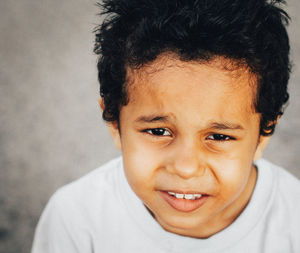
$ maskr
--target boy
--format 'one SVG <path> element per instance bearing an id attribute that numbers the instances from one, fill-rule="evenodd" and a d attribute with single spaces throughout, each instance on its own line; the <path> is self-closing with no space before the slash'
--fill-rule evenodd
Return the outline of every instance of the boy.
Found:
<path id="1" fill-rule="evenodd" d="M 33 246 L 32 253 L 85 252 L 237 252 L 300 252 L 300 219 L 299 210 L 300 185 L 298 180 L 280 168 L 260 158 L 288 99 L 287 84 L 289 77 L 289 42 L 284 24 L 288 23 L 288 16 L 278 5 L 281 1 L 246 0 L 104 0 L 102 5 L 107 18 L 97 31 L 95 52 L 100 55 L 98 66 L 101 95 L 100 104 L 115 144 L 122 152 L 122 157 L 114 160 L 75 182 L 59 190 L 49 202 L 38 225 Z"/>

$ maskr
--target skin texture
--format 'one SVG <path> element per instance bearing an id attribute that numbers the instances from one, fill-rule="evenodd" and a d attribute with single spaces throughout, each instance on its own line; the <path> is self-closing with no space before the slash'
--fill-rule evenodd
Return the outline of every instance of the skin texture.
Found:
<path id="1" fill-rule="evenodd" d="M 226 59 L 217 58 L 207 63 L 183 62 L 175 57 L 161 56 L 152 63 L 138 70 L 128 70 L 128 81 L 129 103 L 121 108 L 120 115 L 120 133 L 116 124 L 110 123 L 109 128 L 116 146 L 122 150 L 125 173 L 130 186 L 150 211 L 159 224 L 166 230 L 177 234 L 200 238 L 206 238 L 224 229 L 234 221 L 247 205 L 255 186 L 257 174 L 253 161 L 259 158 L 268 141 L 268 137 L 259 137 L 259 130 L 260 115 L 253 110 L 253 97 L 256 86 L 254 76 L 244 67 L 236 67 Z M 162 191 L 170 191 L 188 193 L 202 193 L 208 196 L 202 205 L 195 210 L 187 212 L 177 210 L 167 203 L 162 195 Z"/>

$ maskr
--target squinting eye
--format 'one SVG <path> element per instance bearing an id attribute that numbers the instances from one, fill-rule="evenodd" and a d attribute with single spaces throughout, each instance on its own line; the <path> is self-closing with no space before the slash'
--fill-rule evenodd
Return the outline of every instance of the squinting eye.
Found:
<path id="1" fill-rule="evenodd" d="M 231 140 L 235 139 L 231 137 L 226 135 L 220 134 L 213 134 L 211 135 L 210 135 L 206 138 L 208 139 L 218 141 L 223 141 Z"/>
<path id="2" fill-rule="evenodd" d="M 163 128 L 153 128 L 155 129 L 150 129 L 146 130 L 146 132 L 152 135 L 159 136 L 171 136 L 170 132 L 167 130 Z"/>

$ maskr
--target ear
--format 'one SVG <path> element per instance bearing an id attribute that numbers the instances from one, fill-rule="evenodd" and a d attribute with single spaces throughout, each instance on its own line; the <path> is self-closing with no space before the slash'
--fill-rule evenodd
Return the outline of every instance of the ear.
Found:
<path id="1" fill-rule="evenodd" d="M 259 140 L 255 153 L 254 157 L 254 161 L 255 161 L 261 158 L 262 155 L 264 150 L 266 147 L 269 141 L 271 136 L 262 136 L 262 134 L 259 138 Z"/>
<path id="2" fill-rule="evenodd" d="M 98 102 L 100 107 L 103 112 L 105 107 L 104 105 L 104 101 L 102 97 L 100 97 Z"/>
<path id="3" fill-rule="evenodd" d="M 114 142 L 115 147 L 120 150 L 122 149 L 121 143 L 120 132 L 117 124 L 119 123 L 116 122 L 111 122 L 107 124 L 108 128 Z"/>
<path id="4" fill-rule="evenodd" d="M 120 134 L 117 122 L 109 122 L 108 124 L 107 122 L 108 129 L 113 140 L 116 148 L 120 150 L 121 150 L 121 141 Z M 99 103 L 100 107 L 102 111 L 103 111 L 105 107 L 103 99 L 100 96 Z"/>

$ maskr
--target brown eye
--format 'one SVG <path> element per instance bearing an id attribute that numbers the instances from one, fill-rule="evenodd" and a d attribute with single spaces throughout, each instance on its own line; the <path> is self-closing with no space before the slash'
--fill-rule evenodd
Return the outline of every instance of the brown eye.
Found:
<path id="1" fill-rule="evenodd" d="M 171 136 L 170 132 L 167 130 L 163 128 L 153 128 L 155 129 L 150 129 L 146 130 L 146 132 L 152 135 L 159 136 Z"/>
<path id="2" fill-rule="evenodd" d="M 213 134 L 207 137 L 207 138 L 211 140 L 219 141 L 223 141 L 231 140 L 235 139 L 227 135 L 219 134 Z"/>

